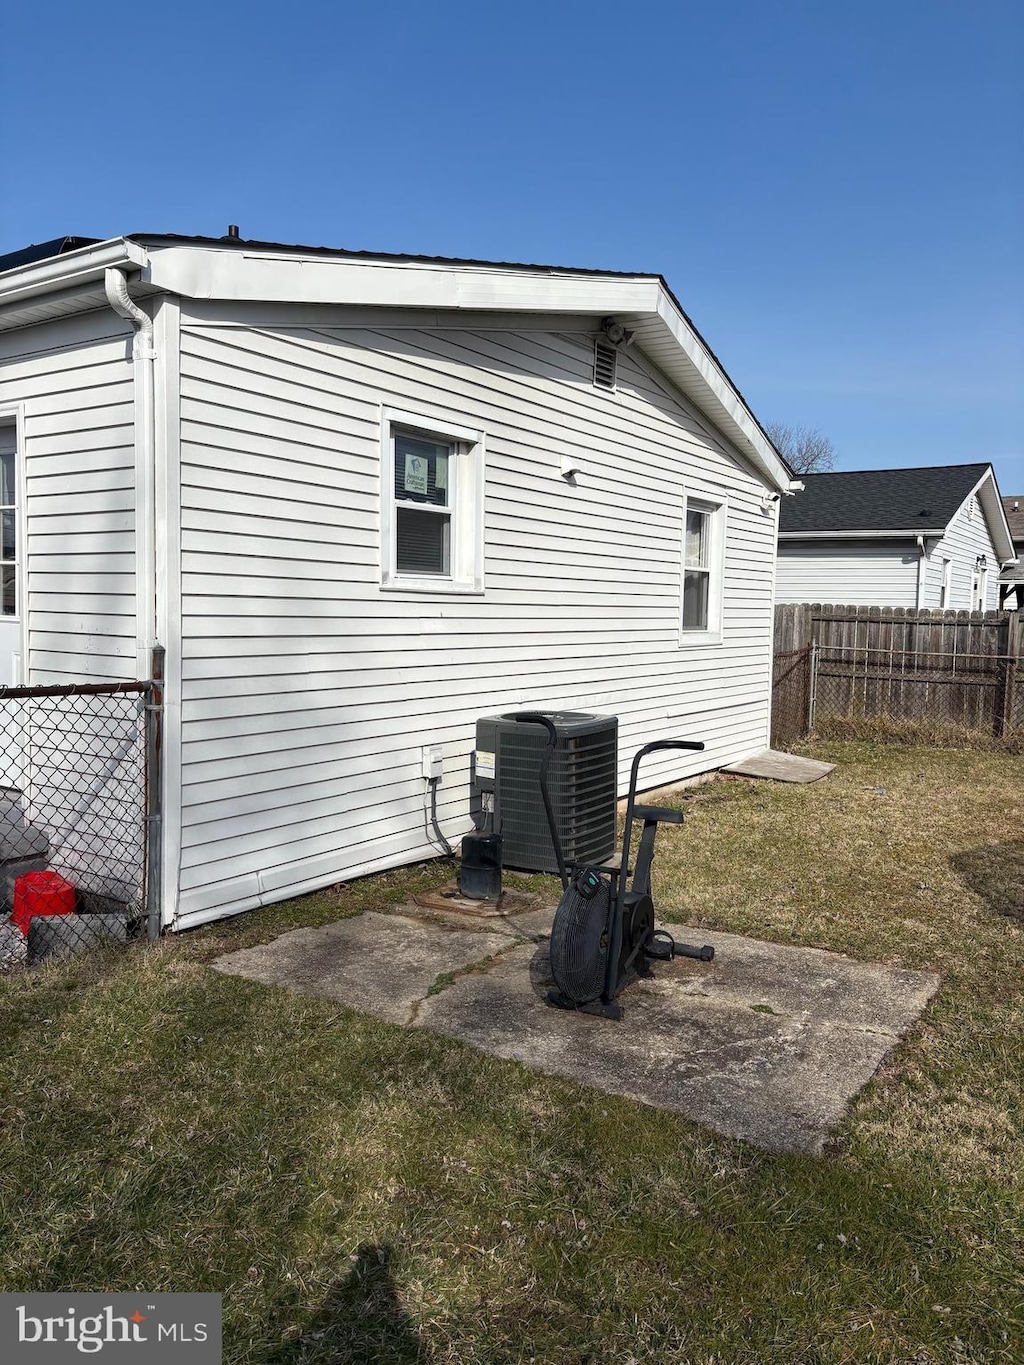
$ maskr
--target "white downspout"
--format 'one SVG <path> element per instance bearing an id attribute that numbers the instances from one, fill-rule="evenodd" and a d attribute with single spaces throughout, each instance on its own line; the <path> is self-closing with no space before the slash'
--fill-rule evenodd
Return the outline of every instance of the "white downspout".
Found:
<path id="1" fill-rule="evenodd" d="M 130 298 L 125 275 L 121 269 L 109 267 L 105 271 L 105 293 L 111 308 L 136 327 L 133 348 L 135 411 L 136 572 L 137 596 L 137 678 L 149 678 L 152 662 L 151 651 L 157 640 L 156 617 L 155 411 L 154 390 L 154 324 L 149 315 Z"/>

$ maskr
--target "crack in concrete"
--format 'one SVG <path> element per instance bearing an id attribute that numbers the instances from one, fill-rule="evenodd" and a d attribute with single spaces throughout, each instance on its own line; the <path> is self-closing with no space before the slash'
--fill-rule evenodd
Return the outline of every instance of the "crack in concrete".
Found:
<path id="1" fill-rule="evenodd" d="M 456 970 L 439 973 L 426 992 L 412 1003 L 405 1021 L 405 1026 L 418 1026 L 419 1013 L 426 1002 L 450 989 L 462 978 L 471 975 L 487 975 L 502 958 L 528 942 L 538 943 L 544 940 L 548 935 L 530 935 L 516 930 L 515 936 L 510 936 L 509 944 L 482 958 L 475 960 Z"/>

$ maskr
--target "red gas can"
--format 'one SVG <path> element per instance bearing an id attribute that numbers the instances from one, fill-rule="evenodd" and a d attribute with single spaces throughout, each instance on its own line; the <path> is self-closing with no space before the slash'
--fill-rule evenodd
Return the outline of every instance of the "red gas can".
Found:
<path id="1" fill-rule="evenodd" d="M 11 922 L 27 935 L 30 920 L 32 916 L 66 915 L 74 912 L 76 899 L 74 886 L 58 873 L 50 871 L 32 871 L 15 878 L 14 903 Z"/>

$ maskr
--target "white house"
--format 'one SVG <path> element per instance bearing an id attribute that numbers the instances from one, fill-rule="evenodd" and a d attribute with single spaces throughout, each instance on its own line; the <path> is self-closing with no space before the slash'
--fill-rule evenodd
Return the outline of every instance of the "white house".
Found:
<path id="1" fill-rule="evenodd" d="M 776 585 L 778 602 L 814 602 L 886 607 L 993 610 L 999 608 L 999 572 L 1016 557 L 991 464 L 978 463 L 936 467 L 823 473 L 802 476 L 804 489 L 797 497 L 785 500 L 781 510 Z"/>
<path id="2" fill-rule="evenodd" d="M 423 747 L 439 745 L 444 761 L 438 804 L 442 830 L 453 841 L 469 828 L 469 768 L 476 718 L 515 707 L 582 709 L 619 715 L 623 786 L 631 751 L 644 740 L 676 736 L 705 741 L 705 753 L 650 762 L 649 779 L 662 784 L 737 760 L 768 744 L 777 508 L 791 475 L 737 391 L 660 277 L 315 249 L 246 241 L 141 234 L 102 242 L 60 241 L 0 261 L 0 445 L 15 536 L 4 566 L 0 660 L 7 679 L 38 683 L 147 677 L 154 642 L 167 649 L 162 920 L 178 928 L 434 854 Z"/>

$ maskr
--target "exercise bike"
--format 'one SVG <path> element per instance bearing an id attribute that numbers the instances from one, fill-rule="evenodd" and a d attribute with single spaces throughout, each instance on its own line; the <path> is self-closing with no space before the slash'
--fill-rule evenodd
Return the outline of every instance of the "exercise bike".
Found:
<path id="1" fill-rule="evenodd" d="M 636 789 L 641 759 L 653 752 L 671 749 L 701 751 L 704 743 L 676 740 L 657 740 L 642 747 L 633 757 L 624 824 L 621 860 L 618 864 L 582 865 L 566 866 L 548 787 L 548 771 L 558 736 L 553 722 L 542 713 L 526 712 L 514 715 L 516 722 L 535 723 L 547 729 L 548 741 L 540 762 L 539 783 L 563 891 L 555 915 L 550 940 L 550 965 L 556 988 L 547 994 L 547 1003 L 620 1021 L 625 1010 L 614 1001 L 636 978 L 651 975 L 650 962 L 685 957 L 710 962 L 715 948 L 677 943 L 667 931 L 655 929 L 651 877 L 658 823 L 681 824 L 684 816 L 677 810 L 636 803 Z M 634 823 L 643 821 L 631 883 L 629 861 Z"/>

